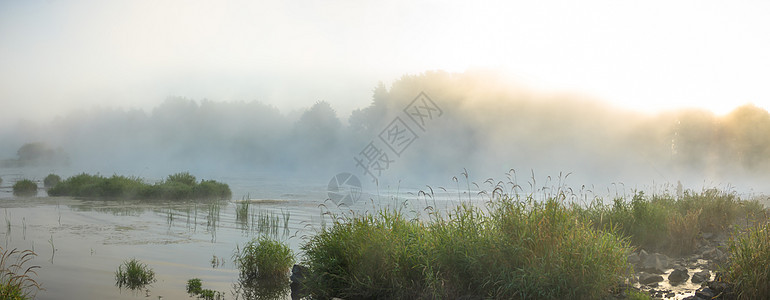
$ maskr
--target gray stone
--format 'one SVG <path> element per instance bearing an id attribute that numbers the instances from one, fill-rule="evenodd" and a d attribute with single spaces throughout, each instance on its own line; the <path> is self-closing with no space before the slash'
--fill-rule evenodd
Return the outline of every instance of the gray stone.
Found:
<path id="1" fill-rule="evenodd" d="M 628 256 L 627 261 L 627 262 L 631 264 L 636 265 L 641 261 L 640 257 L 638 253 L 632 253 Z"/>
<path id="2" fill-rule="evenodd" d="M 691 281 L 693 283 L 700 283 L 708 281 L 711 279 L 711 275 L 709 271 L 707 270 L 703 270 L 694 274 L 693 275 Z"/>
<path id="3" fill-rule="evenodd" d="M 725 254 L 719 249 L 714 247 L 708 249 L 702 253 L 702 257 L 705 259 L 713 261 L 721 261 L 725 258 Z"/>
<path id="4" fill-rule="evenodd" d="M 655 274 L 651 274 L 643 272 L 639 273 L 639 282 L 640 284 L 649 285 L 651 284 L 660 282 L 664 280 L 662 276 Z"/>
<path id="5" fill-rule="evenodd" d="M 663 254 L 657 253 L 653 254 L 647 255 L 642 258 L 641 259 L 642 255 L 640 255 L 641 261 L 640 266 L 640 270 L 646 272 L 658 274 L 663 274 L 669 265 L 669 258 Z"/>
<path id="6" fill-rule="evenodd" d="M 682 267 L 677 267 L 669 274 L 668 279 L 671 284 L 674 285 L 685 282 L 689 279 L 689 274 L 687 269 Z"/>
<path id="7" fill-rule="evenodd" d="M 706 299 L 711 299 L 714 297 L 714 293 L 711 289 L 707 288 L 703 288 L 698 290 L 695 292 L 695 297 Z"/>

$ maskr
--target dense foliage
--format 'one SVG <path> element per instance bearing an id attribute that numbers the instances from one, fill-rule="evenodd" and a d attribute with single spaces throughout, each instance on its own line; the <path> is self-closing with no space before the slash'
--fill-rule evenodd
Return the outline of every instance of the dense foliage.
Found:
<path id="1" fill-rule="evenodd" d="M 626 271 L 626 257 L 630 251 L 626 243 L 610 233 L 601 232 L 574 220 L 578 216 L 555 197 L 543 202 L 515 197 L 503 196 L 487 205 L 488 213 L 469 205 L 461 205 L 444 217 L 436 212 L 428 222 L 408 218 L 399 211 L 381 211 L 377 214 L 368 214 L 336 219 L 332 227 L 323 230 L 311 238 L 303 247 L 310 273 L 307 285 L 313 297 L 324 298 L 337 297 L 353 299 L 448 299 L 471 298 L 524 299 L 595 299 L 609 295 Z"/>
<path id="2" fill-rule="evenodd" d="M 198 183 L 195 177 L 186 172 L 170 175 L 166 180 L 152 185 L 145 183 L 140 178 L 115 175 L 111 177 L 105 177 L 98 175 L 81 174 L 70 177 L 48 190 L 48 195 L 53 196 L 94 197 L 116 199 L 179 200 L 214 199 L 230 200 L 232 194 L 229 185 L 212 180 L 202 180 Z"/>
<path id="3" fill-rule="evenodd" d="M 37 196 L 37 190 L 38 186 L 34 181 L 27 179 L 23 179 L 16 182 L 13 186 L 13 193 L 15 196 L 28 197 Z"/>

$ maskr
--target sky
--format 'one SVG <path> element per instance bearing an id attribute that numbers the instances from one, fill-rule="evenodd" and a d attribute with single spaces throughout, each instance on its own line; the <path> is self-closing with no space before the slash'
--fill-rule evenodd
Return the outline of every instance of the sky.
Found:
<path id="1" fill-rule="evenodd" d="M 0 1 L 0 125 L 24 119 L 46 120 L 73 110 L 95 107 L 151 109 L 171 95 L 217 101 L 259 101 L 273 105 L 287 113 L 305 108 L 320 100 L 329 101 L 343 119 L 354 109 L 370 104 L 372 90 L 380 81 L 387 85 L 405 74 L 417 74 L 430 70 L 457 72 L 480 69 L 495 70 L 515 81 L 538 90 L 573 92 L 627 108 L 650 113 L 684 107 L 699 107 L 721 114 L 748 102 L 770 110 L 770 54 L 770 1 L 596 1 L 490 1 L 486 2 L 430 1 L 80 1 L 48 0 Z"/>

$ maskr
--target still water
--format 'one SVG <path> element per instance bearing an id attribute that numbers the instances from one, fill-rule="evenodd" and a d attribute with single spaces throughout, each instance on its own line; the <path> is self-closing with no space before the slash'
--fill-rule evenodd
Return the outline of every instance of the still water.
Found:
<path id="1" fill-rule="evenodd" d="M 187 299 L 186 282 L 193 277 L 202 279 L 204 289 L 210 289 L 224 293 L 226 299 L 234 299 L 233 289 L 238 277 L 232 258 L 235 249 L 255 237 L 267 235 L 287 243 L 299 258 L 301 254 L 300 247 L 310 236 L 331 222 L 332 216 L 326 212 L 341 214 L 374 210 L 384 206 L 401 206 L 419 213 L 426 206 L 437 205 L 434 198 L 430 202 L 416 190 L 399 189 L 392 192 L 382 190 L 376 194 L 366 193 L 352 206 L 340 207 L 328 200 L 326 184 L 286 180 L 273 180 L 262 178 L 222 178 L 217 180 L 228 183 L 233 191 L 233 201 L 206 202 L 175 202 L 155 203 L 91 199 L 86 200 L 67 197 L 48 197 L 42 188 L 35 198 L 13 197 L 11 190 L 12 181 L 7 176 L 0 190 L 0 244 L 5 249 L 33 250 L 38 255 L 29 265 L 40 266 L 36 280 L 45 289 L 37 292 L 37 299 Z M 136 258 L 154 270 L 157 281 L 142 291 L 122 290 L 115 286 L 115 272 L 121 263 L 129 258 Z M 237 213 L 239 207 L 243 208 L 244 202 L 249 202 L 247 215 Z M 439 206 L 451 205 L 450 201 Z"/>

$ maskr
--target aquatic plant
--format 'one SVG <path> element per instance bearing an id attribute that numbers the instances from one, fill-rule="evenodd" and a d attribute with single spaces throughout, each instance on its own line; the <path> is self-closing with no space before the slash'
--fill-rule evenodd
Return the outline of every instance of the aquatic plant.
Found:
<path id="1" fill-rule="evenodd" d="M 727 272 L 727 276 L 728 282 L 734 284 L 738 293 L 740 299 L 766 299 L 770 298 L 770 223 L 765 225 L 753 227 L 742 233 L 737 232 L 729 242 L 730 263 Z"/>
<path id="2" fill-rule="evenodd" d="M 140 289 L 156 281 L 154 271 L 145 264 L 142 263 L 134 258 L 124 261 L 118 268 L 115 273 L 116 285 L 120 288 L 125 287 L 132 290 Z"/>
<path id="3" fill-rule="evenodd" d="M 375 214 L 367 213 L 332 218 L 333 224 L 310 238 L 302 247 L 305 254 L 304 264 L 310 268 L 305 285 L 313 298 L 386 298 L 395 299 L 440 298 L 559 299 L 595 299 L 607 296 L 627 273 L 626 257 L 631 250 L 625 241 L 608 232 L 599 231 L 579 221 L 577 213 L 564 204 L 565 196 L 557 193 L 543 202 L 535 201 L 532 196 L 524 197 L 496 193 L 495 198 L 486 205 L 485 209 L 465 203 L 446 213 L 432 211 L 428 220 L 407 217 L 398 209 L 392 210 L 384 209 Z"/>
<path id="4" fill-rule="evenodd" d="M 186 286 L 187 293 L 191 295 L 192 296 L 200 294 L 202 290 L 202 284 L 201 279 L 198 278 L 188 279 Z"/>
<path id="5" fill-rule="evenodd" d="M 244 230 L 248 226 L 250 201 L 244 198 L 242 201 L 236 203 L 236 221 Z"/>
<path id="6" fill-rule="evenodd" d="M 25 299 L 34 299 L 37 291 L 41 290 L 41 285 L 32 277 L 37 275 L 35 270 L 40 266 L 25 266 L 37 255 L 31 250 L 18 251 L 17 249 L 5 250 L 0 245 L 0 299 L 20 300 Z"/>
<path id="7" fill-rule="evenodd" d="M 220 292 L 202 288 L 202 284 L 201 279 L 198 278 L 188 279 L 186 286 L 187 293 L 191 296 L 198 296 L 198 298 L 208 300 L 217 300 L 224 299 L 224 294 Z"/>
<path id="8" fill-rule="evenodd" d="M 43 182 L 46 189 L 54 187 L 57 184 L 61 181 L 61 177 L 55 174 L 50 174 L 45 177 Z"/>
<path id="9" fill-rule="evenodd" d="M 145 183 L 140 178 L 115 175 L 109 178 L 98 175 L 91 175 L 84 173 L 67 178 L 48 190 L 48 195 L 53 196 L 95 197 L 111 199 L 134 199 L 157 200 L 199 200 L 218 199 L 229 200 L 231 196 L 231 191 L 228 185 L 211 180 L 203 180 L 199 183 L 195 183 L 196 178 L 188 173 L 180 173 L 171 175 L 164 181 L 152 185 Z"/>
<path id="10" fill-rule="evenodd" d="M 16 182 L 13 186 L 13 195 L 21 197 L 32 197 L 37 195 L 37 185 L 34 181 L 27 179 L 23 179 Z"/>
<path id="11" fill-rule="evenodd" d="M 241 278 L 248 282 L 259 280 L 272 279 L 288 279 L 288 273 L 294 262 L 294 255 L 288 246 L 284 243 L 261 236 L 248 242 L 241 248 L 237 248 L 233 256 L 233 261 L 239 270 Z"/>

